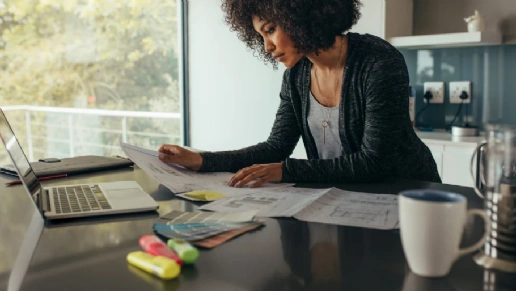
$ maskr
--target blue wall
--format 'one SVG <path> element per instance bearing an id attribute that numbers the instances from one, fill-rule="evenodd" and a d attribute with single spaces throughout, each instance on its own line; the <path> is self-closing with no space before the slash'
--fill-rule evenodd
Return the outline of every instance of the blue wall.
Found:
<path id="1" fill-rule="evenodd" d="M 449 103 L 449 81 L 472 81 L 472 96 L 471 103 L 463 106 L 462 110 L 468 109 L 469 122 L 482 127 L 486 122 L 499 122 L 516 124 L 516 45 L 499 45 L 497 46 L 487 46 L 422 50 L 400 50 L 404 55 L 410 75 L 410 84 L 416 91 L 416 113 L 425 106 L 423 96 L 423 83 L 431 81 L 443 81 L 445 85 L 445 104 L 431 104 L 421 115 L 419 119 L 426 124 L 438 128 L 445 128 L 453 119 L 460 105 Z M 463 123 L 458 118 L 454 124 Z"/>

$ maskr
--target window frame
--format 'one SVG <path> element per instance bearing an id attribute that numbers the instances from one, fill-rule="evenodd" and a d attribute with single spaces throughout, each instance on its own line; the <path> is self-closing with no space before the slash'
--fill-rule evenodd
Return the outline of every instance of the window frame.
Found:
<path id="1" fill-rule="evenodd" d="M 180 19 L 180 23 L 178 26 L 178 32 L 180 44 L 179 45 L 180 49 L 178 61 L 179 61 L 180 97 L 182 102 L 182 122 L 182 144 L 185 146 L 190 146 L 190 127 L 189 104 L 189 96 L 188 63 L 188 0 L 178 0 L 178 12 Z"/>

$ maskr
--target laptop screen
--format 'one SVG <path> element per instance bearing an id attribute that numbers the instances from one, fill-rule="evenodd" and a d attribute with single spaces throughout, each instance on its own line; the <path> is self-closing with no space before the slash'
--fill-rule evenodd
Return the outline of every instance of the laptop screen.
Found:
<path id="1" fill-rule="evenodd" d="M 15 167 L 18 171 L 20 178 L 25 186 L 29 189 L 32 196 L 37 193 L 40 189 L 40 184 L 37 179 L 28 160 L 25 155 L 3 111 L 0 108 L 0 137 Z"/>

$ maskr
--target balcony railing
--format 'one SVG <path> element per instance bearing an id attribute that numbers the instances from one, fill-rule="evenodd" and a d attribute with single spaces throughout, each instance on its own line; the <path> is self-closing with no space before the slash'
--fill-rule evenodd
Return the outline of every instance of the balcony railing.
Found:
<path id="1" fill-rule="evenodd" d="M 94 109 L 46 107 L 22 105 L 20 106 L 5 106 L 1 107 L 4 112 L 15 111 L 25 111 L 25 120 L 9 120 L 12 125 L 25 125 L 25 138 L 17 137 L 26 142 L 28 157 L 33 162 L 35 158 L 35 152 L 41 151 L 39 146 L 34 148 L 34 140 L 40 139 L 68 145 L 68 153 L 61 153 L 53 156 L 75 156 L 76 142 L 75 134 L 83 130 L 93 131 L 99 134 L 105 133 L 116 134 L 120 134 L 122 142 L 127 142 L 130 136 L 148 137 L 174 141 L 178 142 L 182 145 L 183 139 L 181 134 L 174 135 L 165 133 L 147 132 L 128 130 L 128 118 L 159 119 L 178 120 L 180 129 L 182 121 L 181 113 L 153 112 L 126 111 Z M 85 127 L 77 123 L 76 120 L 78 115 L 87 115 L 99 117 L 112 117 L 121 119 L 119 128 L 114 128 Z M 61 124 L 37 123 L 32 116 L 36 112 L 66 116 L 67 123 Z M 33 131 L 33 125 L 51 127 L 62 130 L 67 132 L 67 138 L 58 138 L 39 135 Z M 85 143 L 81 142 L 82 146 L 86 145 L 92 147 L 114 149 L 119 149 L 119 146 L 108 145 L 93 141 Z M 41 155 L 47 154 L 47 152 L 42 152 Z"/>

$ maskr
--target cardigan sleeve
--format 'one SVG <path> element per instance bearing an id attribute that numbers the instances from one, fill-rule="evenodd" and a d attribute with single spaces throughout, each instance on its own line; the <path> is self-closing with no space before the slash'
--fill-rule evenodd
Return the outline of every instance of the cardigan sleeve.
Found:
<path id="1" fill-rule="evenodd" d="M 235 172 L 243 168 L 256 164 L 274 163 L 283 161 L 291 155 L 295 148 L 301 135 L 299 125 L 298 125 L 291 99 L 290 73 L 290 69 L 287 69 L 283 76 L 282 88 L 280 94 L 280 103 L 270 135 L 266 141 L 252 146 L 237 150 L 232 151 L 206 152 L 201 153 L 203 160 L 200 172 L 211 172 L 224 171 Z"/>
<path id="2" fill-rule="evenodd" d="M 364 74 L 364 78 L 356 78 L 356 80 L 365 80 L 364 90 L 365 98 L 365 106 L 356 105 L 356 108 L 365 108 L 364 134 L 362 138 L 360 150 L 334 159 L 316 159 L 312 160 L 286 159 L 283 163 L 282 182 L 334 182 L 373 181 L 385 177 L 390 169 L 390 165 L 394 165 L 396 157 L 395 150 L 402 137 L 404 127 L 408 126 L 408 84 L 409 80 L 406 66 L 403 58 L 400 54 L 393 57 L 377 60 L 368 72 Z"/>

